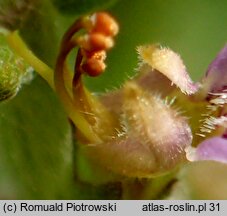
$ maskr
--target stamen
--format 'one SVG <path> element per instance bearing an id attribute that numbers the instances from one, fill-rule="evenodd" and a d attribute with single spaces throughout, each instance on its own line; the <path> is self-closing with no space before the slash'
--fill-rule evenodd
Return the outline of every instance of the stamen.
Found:
<path id="1" fill-rule="evenodd" d="M 105 52 L 113 46 L 113 40 L 112 38 L 113 34 L 106 35 L 98 31 L 98 27 L 100 20 L 95 23 L 89 16 L 78 20 L 68 29 L 63 38 L 55 70 L 55 83 L 56 89 L 69 115 L 73 122 L 88 140 L 89 141 L 99 143 L 100 141 L 99 135 L 93 130 L 97 120 L 97 114 L 94 110 L 100 110 L 106 113 L 103 105 L 83 86 L 81 77 L 84 73 L 90 76 L 97 76 L 105 70 L 105 65 L 104 61 L 106 56 Z M 67 76 L 68 68 L 66 61 L 69 54 L 74 47 L 79 47 L 75 63 L 74 72 L 74 77 Z M 84 35 L 76 36 L 74 35 L 78 32 L 83 29 L 87 31 Z M 70 78 L 72 85 L 66 87 L 65 81 L 69 82 Z M 93 115 L 86 115 L 87 112 Z"/>

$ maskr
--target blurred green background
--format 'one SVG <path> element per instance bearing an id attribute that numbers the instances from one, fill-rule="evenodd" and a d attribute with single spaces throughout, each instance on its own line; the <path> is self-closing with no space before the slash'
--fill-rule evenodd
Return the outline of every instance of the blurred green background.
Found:
<path id="1" fill-rule="evenodd" d="M 87 86 L 94 91 L 101 92 L 120 86 L 127 77 L 135 74 L 138 62 L 136 50 L 137 45 L 157 42 L 172 49 L 181 55 L 194 81 L 201 78 L 210 62 L 227 41 L 227 0 L 187 0 L 183 1 L 175 0 L 135 0 L 131 1 L 121 0 L 116 1 L 92 0 L 53 0 L 53 5 L 48 1 L 43 0 L 41 5 L 24 24 L 22 31 L 23 36 L 36 54 L 50 65 L 54 65 L 61 36 L 75 18 L 81 14 L 100 9 L 107 9 L 117 20 L 120 26 L 120 31 L 117 37 L 115 46 L 110 52 L 107 59 L 108 68 L 102 76 L 95 78 L 86 78 Z M 70 131 L 66 116 L 56 96 L 43 80 L 37 77 L 31 84 L 23 87 L 17 96 L 9 102 L 0 103 L 0 199 L 60 199 L 81 198 L 80 193 L 89 193 L 72 186 L 73 173 L 72 169 L 73 155 Z M 95 194 L 98 190 L 92 190 Z M 90 198 L 95 196 L 88 194 Z M 96 197 L 101 198 L 98 194 Z"/>
<path id="2" fill-rule="evenodd" d="M 227 1 L 221 0 L 216 1 L 208 0 L 187 0 L 183 1 L 175 0 L 141 0 L 125 1 L 123 0 L 118 2 L 111 11 L 119 22 L 121 29 L 117 40 L 115 49 L 109 54 L 109 66 L 107 71 L 96 84 L 95 88 L 102 86 L 102 81 L 109 78 L 108 85 L 113 87 L 116 83 L 120 83 L 127 75 L 133 75 L 137 66 L 137 55 L 135 48 L 139 45 L 149 43 L 159 43 L 172 49 L 180 54 L 189 72 L 194 80 L 199 79 L 205 72 L 208 65 L 219 51 L 223 47 L 227 41 Z"/>

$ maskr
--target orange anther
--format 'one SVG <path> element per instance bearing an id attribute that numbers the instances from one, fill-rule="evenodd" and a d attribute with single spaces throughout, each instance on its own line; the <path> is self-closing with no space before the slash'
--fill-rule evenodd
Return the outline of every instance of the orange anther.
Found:
<path id="1" fill-rule="evenodd" d="M 83 48 L 87 51 L 91 51 L 92 52 L 96 51 L 107 50 L 114 46 L 113 45 L 114 43 L 112 38 L 99 33 L 90 33 L 92 34 L 81 36 L 78 40 L 79 45 L 80 43 L 81 48 Z"/>
<path id="2" fill-rule="evenodd" d="M 92 30 L 92 32 L 98 32 L 103 34 L 107 36 L 114 36 L 118 33 L 119 29 L 119 27 L 117 23 L 114 19 L 115 18 L 111 17 L 108 13 L 103 12 L 99 12 L 95 14 L 91 17 L 92 23 L 93 21 L 94 26 Z"/>
<path id="3" fill-rule="evenodd" d="M 89 52 L 84 50 L 84 56 L 86 56 L 86 58 L 94 58 L 98 60 L 104 61 L 106 58 L 106 51 L 104 50 L 93 52 Z"/>
<path id="4" fill-rule="evenodd" d="M 87 59 L 87 60 L 82 66 L 83 71 L 90 76 L 94 77 L 99 75 L 105 70 L 106 66 L 104 62 L 100 60 L 93 58 L 89 58 L 91 59 Z"/>

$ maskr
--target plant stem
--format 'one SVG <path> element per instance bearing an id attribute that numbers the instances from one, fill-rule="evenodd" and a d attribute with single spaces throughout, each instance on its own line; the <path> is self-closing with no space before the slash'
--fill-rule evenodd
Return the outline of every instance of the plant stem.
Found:
<path id="1" fill-rule="evenodd" d="M 164 195 L 165 196 L 171 182 L 175 181 L 174 179 L 176 172 L 172 173 L 162 176 L 149 180 L 148 180 L 143 192 L 142 199 L 149 200 L 158 199 L 162 199 Z"/>
<path id="2" fill-rule="evenodd" d="M 70 90 L 70 86 L 68 90 L 65 85 L 65 78 L 64 74 L 67 73 L 68 68 L 66 63 L 68 55 L 71 51 L 77 44 L 72 38 L 74 34 L 82 28 L 84 24 L 83 20 L 79 19 L 70 27 L 63 37 L 61 44 L 60 50 L 59 54 L 57 58 L 54 74 L 54 80 L 56 91 L 61 99 L 70 118 L 87 140 L 92 143 L 99 143 L 100 141 L 99 137 L 97 135 L 93 130 L 91 126 L 87 120 L 84 117 L 82 113 L 79 109 L 77 105 L 74 101 L 74 100 L 68 92 Z"/>
<path id="3" fill-rule="evenodd" d="M 56 67 L 55 72 L 55 82 L 56 90 L 63 103 L 67 113 L 72 121 L 83 135 L 91 142 L 99 142 L 99 139 L 93 131 L 90 125 L 89 124 L 78 109 L 74 104 L 71 97 L 69 96 L 67 91 L 64 85 L 64 70 L 63 72 L 64 67 L 65 57 L 64 57 L 60 55 L 58 58 Z"/>
<path id="4" fill-rule="evenodd" d="M 14 50 L 16 54 L 24 59 L 28 64 L 32 66 L 37 73 L 46 80 L 49 85 L 54 89 L 55 89 L 54 76 L 54 71 L 37 57 L 34 54 L 27 46 L 24 42 L 19 35 L 17 31 L 13 31 L 15 32 L 10 32 L 6 37 L 8 43 L 10 47 Z M 71 101 L 71 99 L 67 92 L 63 91 L 62 92 L 62 87 L 61 90 L 57 92 L 59 93 L 62 100 L 67 113 L 74 123 L 83 134 L 88 140 L 93 142 L 98 140 L 96 136 L 92 131 L 90 126 L 86 120 L 83 117 L 79 110 L 75 107 Z M 64 77 L 63 77 L 57 81 L 59 87 L 64 85 Z M 66 71 L 67 74 L 70 71 Z M 69 81 L 66 82 L 69 83 Z"/>
<path id="5" fill-rule="evenodd" d="M 174 180 L 176 172 L 173 173 L 170 173 L 166 175 L 150 179 L 129 179 L 122 182 L 122 188 L 123 192 L 122 195 L 122 199 L 131 200 L 153 200 L 162 199 L 166 194 L 168 192 L 169 186 Z"/>
<path id="6" fill-rule="evenodd" d="M 34 70 L 38 73 L 47 81 L 50 86 L 54 89 L 53 70 L 38 58 L 37 58 L 27 46 L 24 42 L 19 35 L 17 31 L 16 31 L 9 33 L 6 37 L 8 43 L 11 48 L 21 57 L 30 65 L 34 68 Z"/>

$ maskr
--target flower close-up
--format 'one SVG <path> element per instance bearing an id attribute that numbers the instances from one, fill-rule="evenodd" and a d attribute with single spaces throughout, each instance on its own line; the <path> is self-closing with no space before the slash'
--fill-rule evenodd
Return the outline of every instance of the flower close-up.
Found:
<path id="1" fill-rule="evenodd" d="M 124 18 L 138 12 L 132 4 L 129 8 L 133 11 L 126 15 L 122 5 L 116 1 L 110 1 L 109 5 L 102 2 L 86 4 L 82 3 L 73 18 L 73 2 L 52 1 L 48 3 L 37 0 L 21 0 L 15 1 L 5 0 L 0 6 L 0 99 L 1 103 L 0 136 L 0 157 L 4 161 L 0 167 L 1 174 L 0 179 L 0 198 L 12 199 L 152 199 L 227 199 L 227 51 L 227 46 L 221 39 L 222 48 L 219 52 L 213 51 L 209 53 L 210 64 L 202 60 L 207 58 L 205 51 L 191 48 L 187 40 L 181 40 L 181 35 L 188 34 L 192 37 L 191 44 L 196 41 L 189 30 L 184 32 L 181 25 L 172 32 L 161 27 L 166 25 L 152 15 L 158 27 L 152 27 L 153 39 L 149 40 L 143 35 L 149 29 L 143 15 L 134 21 L 128 18 L 128 23 Z M 153 6 L 157 8 L 157 14 L 164 14 L 161 9 L 171 12 L 171 7 L 151 1 Z M 131 73 L 126 70 L 130 62 L 126 60 L 135 55 L 137 60 Z M 194 70 L 189 60 L 194 63 L 198 77 L 192 76 Z M 113 4 L 117 4 L 109 13 L 106 9 Z M 141 7 L 145 12 L 146 4 L 151 4 L 146 1 Z M 194 60 L 200 58 L 198 69 Z M 113 87 L 112 83 L 117 79 L 121 80 Z M 184 63 L 185 52 L 189 56 Z M 204 72 L 200 68 L 207 68 Z M 181 14 L 180 10 L 173 8 Z"/>

